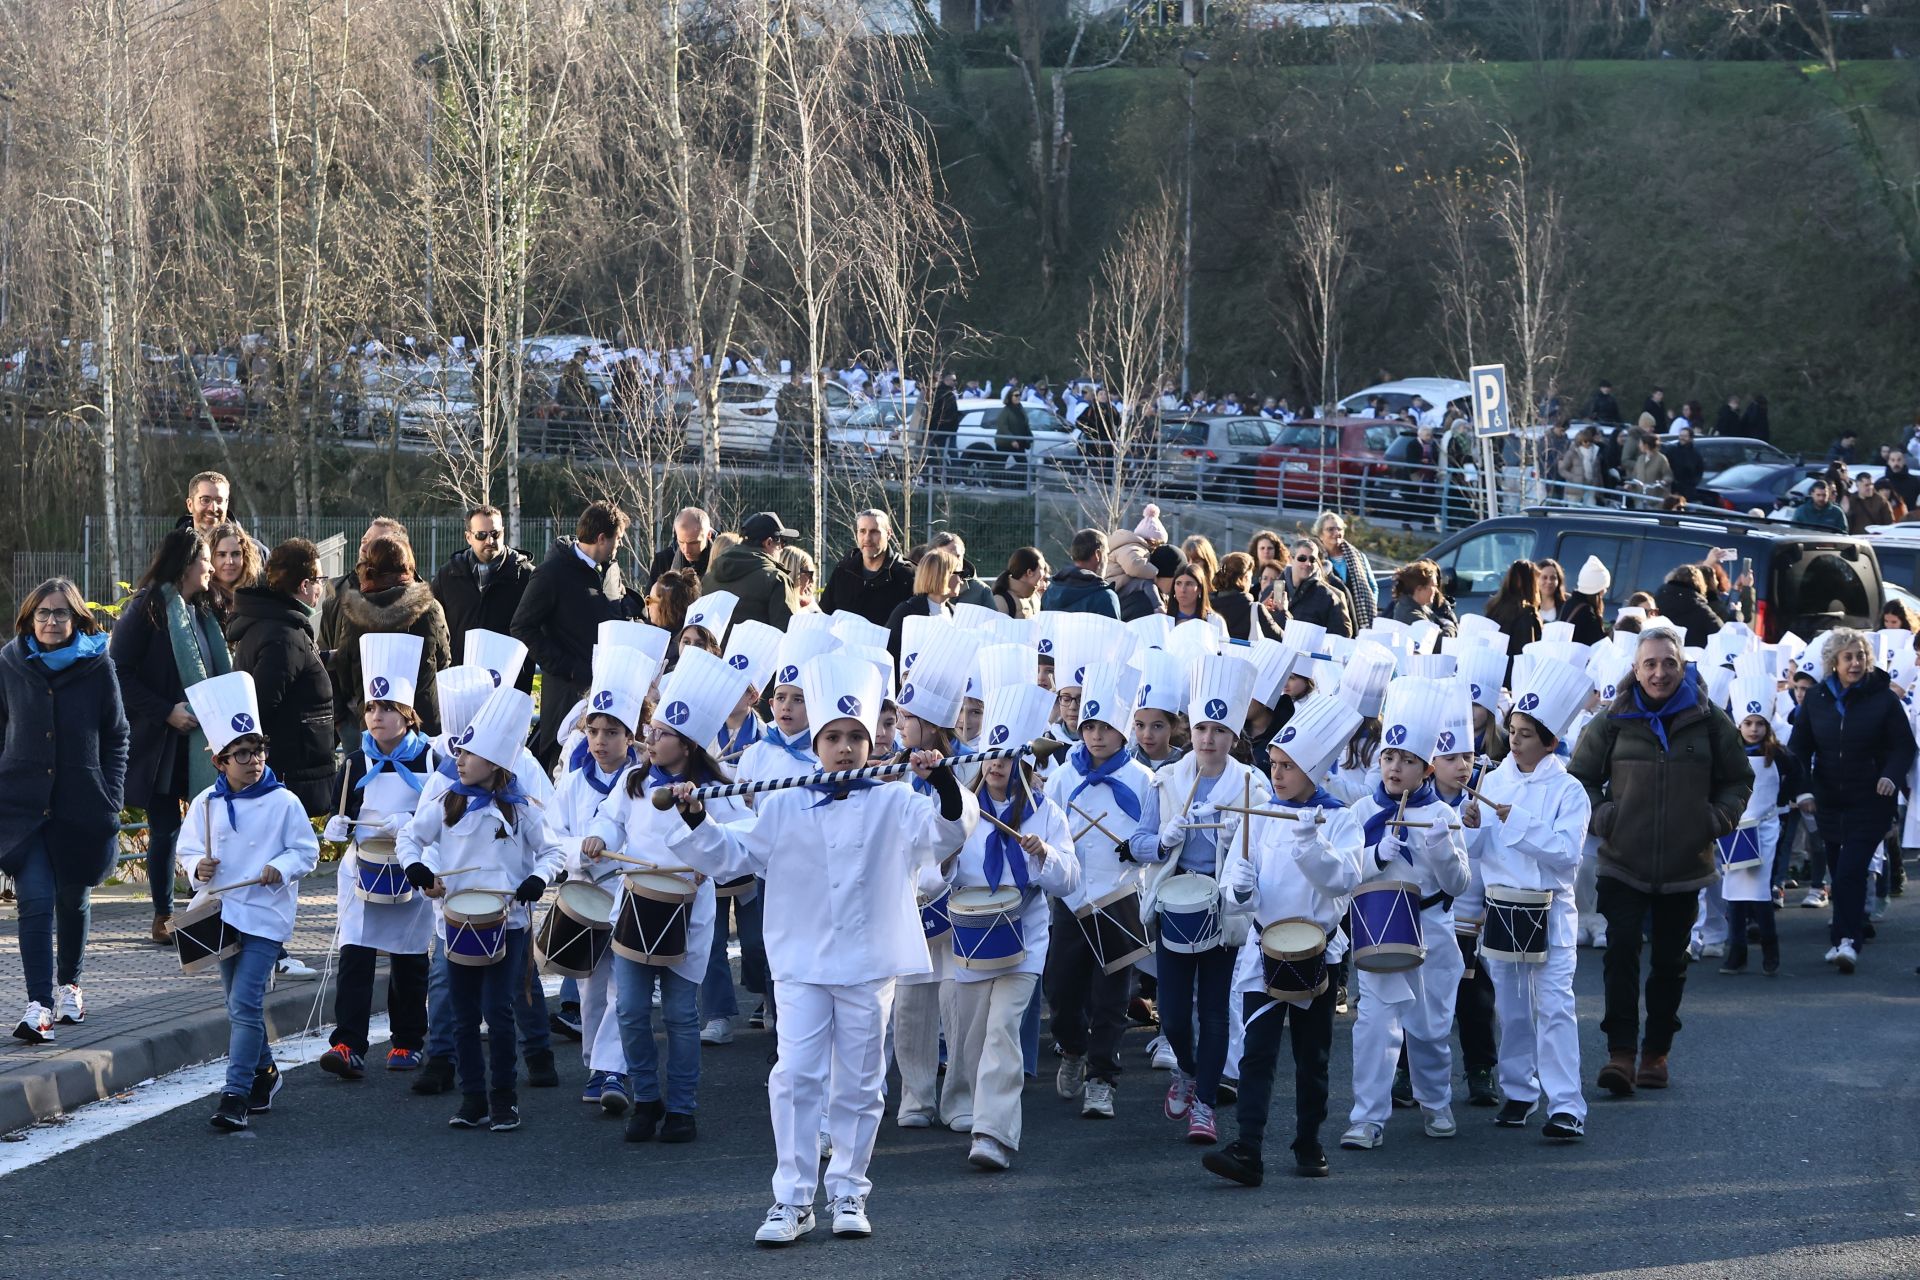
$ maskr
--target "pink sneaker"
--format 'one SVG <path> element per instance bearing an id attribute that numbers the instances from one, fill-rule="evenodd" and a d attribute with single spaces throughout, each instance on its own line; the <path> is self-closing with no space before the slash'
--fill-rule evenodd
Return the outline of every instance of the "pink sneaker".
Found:
<path id="1" fill-rule="evenodd" d="M 1187 1115 L 1193 1098 L 1193 1082 L 1176 1067 L 1172 1071 L 1169 1085 L 1163 1105 L 1163 1114 L 1170 1120 L 1178 1120 Z"/>
<path id="2" fill-rule="evenodd" d="M 1190 1143 L 1201 1144 L 1214 1144 L 1217 1140 L 1217 1135 L 1213 1107 L 1194 1099 L 1191 1103 L 1188 1124 L 1187 1139 Z"/>

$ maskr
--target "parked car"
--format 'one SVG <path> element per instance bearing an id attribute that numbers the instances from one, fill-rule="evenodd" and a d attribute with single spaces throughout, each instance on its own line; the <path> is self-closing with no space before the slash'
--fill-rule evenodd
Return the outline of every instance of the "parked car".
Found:
<path id="1" fill-rule="evenodd" d="M 1738 465 L 1765 463 L 1779 465 L 1791 464 L 1800 460 L 1768 442 L 1752 438 L 1707 436 L 1695 431 L 1694 446 L 1703 463 L 1703 483 L 1713 482 L 1721 472 Z M 1662 448 L 1668 448 L 1678 442 L 1678 433 L 1669 432 L 1661 436 Z"/>
<path id="2" fill-rule="evenodd" d="M 362 415 L 371 420 L 371 434 L 382 435 L 389 425 L 396 423 L 402 440 L 431 440 L 449 431 L 471 435 L 479 421 L 472 376 L 465 367 L 432 369 L 421 366 L 394 365 L 373 367 L 367 376 Z"/>
<path id="3" fill-rule="evenodd" d="M 917 458 L 924 450 L 924 425 L 920 419 L 921 402 L 916 399 L 895 398 L 870 402 L 855 409 L 842 424 L 829 427 L 827 434 L 830 448 L 842 454 L 867 460 L 898 459 L 909 445 Z"/>
<path id="4" fill-rule="evenodd" d="M 1227 502 L 1254 502 L 1256 495 L 1256 481 L 1262 455 L 1272 446 L 1283 424 L 1256 417 L 1210 415 L 1166 418 L 1161 424 L 1154 478 L 1161 490 L 1190 495 L 1202 501 Z"/>
<path id="5" fill-rule="evenodd" d="M 1392 381 L 1365 388 L 1342 398 L 1336 405 L 1340 414 L 1356 417 L 1366 410 L 1371 399 L 1377 395 L 1384 401 L 1389 412 L 1398 415 L 1404 415 L 1416 394 L 1438 411 L 1454 401 L 1469 401 L 1472 387 L 1465 381 L 1441 378 L 1413 378 Z"/>
<path id="6" fill-rule="evenodd" d="M 1890 584 L 1897 584 L 1911 592 L 1920 588 L 1920 524 L 1904 522 L 1899 524 L 1870 526 L 1866 536 L 1873 545 L 1882 570 L 1883 579 Z"/>
<path id="7" fill-rule="evenodd" d="M 774 453 L 778 444 L 777 395 L 786 379 L 760 375 L 723 378 L 719 384 L 719 398 L 716 411 L 720 451 L 724 455 L 768 455 Z M 829 429 L 844 425 L 853 412 L 867 401 L 837 382 L 827 381 L 822 392 L 826 410 L 826 425 Z M 700 424 L 697 414 L 688 424 L 688 445 L 697 449 L 701 444 Z M 803 450 L 802 442 L 787 442 L 792 449 Z"/>
<path id="8" fill-rule="evenodd" d="M 1323 499 L 1338 506 L 1359 507 L 1364 493 L 1390 474 L 1384 454 L 1404 424 L 1394 420 L 1340 417 L 1328 419 L 1301 419 L 1280 427 L 1274 445 L 1263 452 L 1256 466 L 1254 490 L 1258 499 L 1315 505 Z"/>
<path id="9" fill-rule="evenodd" d="M 1777 509 L 1772 512 L 1771 519 L 1778 521 L 1791 520 L 1794 509 L 1810 500 L 1810 493 L 1813 481 L 1827 473 L 1827 466 L 1809 464 L 1809 473 L 1796 482 L 1781 498 Z M 1864 473 L 1876 481 L 1884 474 L 1885 468 L 1880 464 L 1854 464 L 1848 466 L 1847 473 L 1850 479 Z M 1832 498 L 1837 505 L 1841 501 L 1842 495 L 1836 494 Z"/>
<path id="10" fill-rule="evenodd" d="M 1001 448 L 1000 430 L 1004 408 L 1001 399 L 964 397 L 957 402 L 960 417 L 953 448 L 964 465 L 979 469 L 989 482 L 1006 482 L 1025 473 L 1031 461 L 1056 460 L 1078 460 L 1080 432 L 1064 421 L 1052 408 L 1035 404 L 1023 405 L 1032 439 L 1027 451 L 1011 451 Z"/>
<path id="11" fill-rule="evenodd" d="M 1770 462 L 1751 462 L 1736 464 L 1718 473 L 1699 487 L 1693 506 L 1715 507 L 1744 513 L 1756 509 L 1770 514 L 1796 483 L 1810 476 L 1824 471 L 1824 467 L 1788 461 L 1784 463 Z"/>
<path id="12" fill-rule="evenodd" d="M 141 391 L 149 423 L 181 429 L 213 425 L 223 430 L 238 430 L 244 425 L 247 411 L 245 391 L 236 359 L 227 356 L 197 355 L 188 360 L 176 357 L 165 363 L 152 366 L 150 378 Z"/>

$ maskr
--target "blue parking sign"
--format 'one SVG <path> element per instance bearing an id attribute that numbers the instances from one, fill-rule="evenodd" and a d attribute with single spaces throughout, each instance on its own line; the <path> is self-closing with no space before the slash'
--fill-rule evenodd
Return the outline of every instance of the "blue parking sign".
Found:
<path id="1" fill-rule="evenodd" d="M 1476 437 L 1483 438 L 1509 434 L 1511 428 L 1506 376 L 1503 364 L 1473 366 L 1470 371 L 1474 432 Z"/>

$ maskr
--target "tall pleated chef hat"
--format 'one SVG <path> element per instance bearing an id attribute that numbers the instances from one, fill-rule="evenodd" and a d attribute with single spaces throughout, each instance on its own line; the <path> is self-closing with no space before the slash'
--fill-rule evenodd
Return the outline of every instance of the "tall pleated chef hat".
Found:
<path id="1" fill-rule="evenodd" d="M 622 645 L 599 644 L 593 649 L 592 684 L 587 697 L 588 714 L 608 714 L 637 736 L 642 726 L 640 717 L 647 693 L 658 673 L 658 664 L 642 650 Z"/>
<path id="2" fill-rule="evenodd" d="M 1054 661 L 1056 631 L 1062 622 L 1071 615 L 1057 611 L 1043 610 L 1031 620 L 1035 630 L 1035 642 L 1039 658 L 1050 662 Z"/>
<path id="3" fill-rule="evenodd" d="M 1253 700 L 1270 709 L 1275 708 L 1284 692 L 1288 676 L 1292 673 L 1299 656 L 1297 651 L 1285 644 L 1265 637 L 1256 637 L 1249 647 L 1256 670 L 1256 681 L 1251 695 Z"/>
<path id="4" fill-rule="evenodd" d="M 1616 645 L 1596 646 L 1587 668 L 1593 689 L 1599 694 L 1603 704 L 1609 704 L 1616 699 L 1632 674 L 1633 664 L 1633 653 L 1631 649 Z"/>
<path id="5" fill-rule="evenodd" d="M 435 691 L 442 734 L 441 741 L 435 745 L 445 754 L 450 754 L 454 742 L 470 724 L 495 687 L 494 673 L 483 666 L 472 664 L 463 664 L 444 669 L 436 675 Z"/>
<path id="6" fill-rule="evenodd" d="M 1102 662 L 1089 665 L 1084 671 L 1078 723 L 1083 726 L 1091 719 L 1114 729 L 1124 736 L 1130 733 L 1140 680 L 1138 672 L 1130 665 L 1114 662 Z"/>
<path id="7" fill-rule="evenodd" d="M 728 626 L 740 600 L 736 595 L 723 589 L 701 595 L 689 606 L 681 629 L 699 625 L 722 644 L 726 639 Z"/>
<path id="8" fill-rule="evenodd" d="M 1174 715 L 1184 712 L 1189 702 L 1190 684 L 1188 668 L 1175 654 L 1162 649 L 1148 649 L 1141 657 L 1141 682 L 1137 701 L 1140 708 L 1153 708 Z"/>
<path id="9" fill-rule="evenodd" d="M 245 735 L 262 733 L 256 690 L 252 675 L 243 671 L 235 671 L 201 681 L 186 689 L 186 699 L 206 738 L 212 753 L 217 756 L 235 739 Z"/>
<path id="10" fill-rule="evenodd" d="M 408 633 L 365 633 L 358 639 L 364 701 L 384 700 L 413 707 L 417 693 L 417 682 L 424 642 L 422 637 Z"/>
<path id="11" fill-rule="evenodd" d="M 990 692 L 985 698 L 979 746 L 983 749 L 993 749 L 1032 741 L 1046 734 L 1055 705 L 1055 694 L 1036 684 L 1030 683 L 1003 685 Z"/>
<path id="12" fill-rule="evenodd" d="M 1283 626 L 1283 642 L 1306 654 L 1329 653 L 1326 643 L 1327 633 L 1324 626 L 1296 619 L 1289 619 Z"/>
<path id="13" fill-rule="evenodd" d="M 501 769 L 512 771 L 520 759 L 533 720 L 534 708 L 531 695 L 504 683 L 492 692 L 453 744 L 462 751 L 471 753 Z"/>
<path id="14" fill-rule="evenodd" d="M 1440 691 L 1440 712 L 1439 727 L 1434 746 L 1435 756 L 1474 752 L 1473 705 L 1470 684 L 1457 674 L 1442 678 L 1436 678 L 1433 682 Z"/>
<path id="15" fill-rule="evenodd" d="M 857 658 L 872 665 L 880 672 L 881 684 L 881 697 L 886 700 L 894 699 L 895 692 L 895 665 L 893 657 L 884 647 L 856 644 L 845 644 L 833 652 Z M 813 715 L 811 695 L 806 693 L 805 668 L 802 664 L 801 686 L 808 701 L 810 723 Z M 878 713 L 876 709 L 875 716 L 877 722 Z"/>
<path id="16" fill-rule="evenodd" d="M 642 622 L 619 619 L 606 619 L 599 624 L 596 637 L 597 644 L 623 646 L 641 651 L 654 660 L 657 669 L 664 661 L 673 637 L 663 628 Z"/>
<path id="17" fill-rule="evenodd" d="M 1438 625 L 1429 620 L 1423 619 L 1408 625 L 1408 633 L 1414 643 L 1417 654 L 1430 655 L 1436 652 L 1436 645 L 1441 636 L 1441 631 Z"/>
<path id="18" fill-rule="evenodd" d="M 1301 771 L 1319 783 L 1364 719 L 1358 711 L 1339 699 L 1330 697 L 1315 697 L 1300 704 L 1293 715 L 1270 744 L 1270 749 L 1284 752 Z"/>
<path id="19" fill-rule="evenodd" d="M 795 614 L 790 618 L 786 631 L 787 635 L 816 631 L 832 634 L 836 617 L 841 616 L 827 614 L 815 609 Z"/>
<path id="20" fill-rule="evenodd" d="M 1729 687 L 1727 703 L 1729 713 L 1737 726 L 1741 720 L 1750 715 L 1770 720 L 1774 704 L 1775 682 L 1771 677 L 1736 677 Z"/>
<path id="21" fill-rule="evenodd" d="M 845 645 L 865 645 L 885 648 L 890 640 L 888 629 L 848 610 L 841 610 L 832 615 L 832 633 Z"/>
<path id="22" fill-rule="evenodd" d="M 1055 691 L 1082 686 L 1085 669 L 1096 664 L 1124 662 L 1129 651 L 1124 625 L 1099 615 L 1077 613 L 1064 615 L 1053 631 Z"/>
<path id="23" fill-rule="evenodd" d="M 1190 724 L 1196 727 L 1205 721 L 1226 726 L 1236 737 L 1243 730 L 1249 701 L 1257 673 L 1251 661 L 1232 654 L 1209 654 L 1200 658 L 1191 668 L 1191 687 L 1187 711 Z"/>
<path id="24" fill-rule="evenodd" d="M 1777 645 L 1764 645 L 1759 648 L 1735 655 L 1734 663 L 1735 675 L 1741 677 L 1764 676 L 1771 680 L 1778 679 L 1783 660 L 1782 652 Z"/>
<path id="25" fill-rule="evenodd" d="M 1174 627 L 1174 621 L 1170 615 L 1163 613 L 1150 613 L 1126 623 L 1129 632 L 1133 634 L 1140 646 L 1147 649 L 1165 649 Z"/>
<path id="26" fill-rule="evenodd" d="M 1513 710 L 1530 716 L 1557 741 L 1584 705 L 1593 688 L 1591 679 L 1585 670 L 1550 658 L 1535 658 L 1525 678 L 1517 681 Z"/>
<path id="27" fill-rule="evenodd" d="M 1190 668 L 1200 657 L 1220 653 L 1225 647 L 1220 634 L 1209 621 L 1196 618 L 1177 624 L 1169 634 L 1164 647 L 1169 652 L 1176 654 Z"/>
<path id="28" fill-rule="evenodd" d="M 1038 655 L 1032 646 L 1020 644 L 990 644 L 976 650 L 975 665 L 984 701 L 1000 688 L 1015 684 L 1037 685 L 1038 669 Z"/>
<path id="29" fill-rule="evenodd" d="M 747 674 L 734 668 L 723 659 L 701 649 L 683 647 L 674 670 L 663 678 L 652 723 L 666 726 L 703 748 L 710 748 L 747 689 Z"/>
<path id="30" fill-rule="evenodd" d="M 1497 648 L 1481 645 L 1469 645 L 1454 651 L 1458 664 L 1457 671 L 1468 681 L 1472 700 L 1496 715 L 1499 711 L 1500 695 L 1507 668 L 1507 656 L 1504 646 Z"/>
<path id="31" fill-rule="evenodd" d="M 1458 660 L 1456 655 L 1449 653 L 1419 653 L 1408 662 L 1408 674 L 1431 679 L 1445 679 L 1454 676 L 1458 669 Z"/>
<path id="32" fill-rule="evenodd" d="M 1442 719 L 1443 689 L 1439 682 L 1417 677 L 1403 676 L 1392 681 L 1387 688 L 1381 711 L 1382 734 L 1380 746 L 1405 751 L 1425 761 L 1432 761 Z"/>
<path id="33" fill-rule="evenodd" d="M 1543 624 L 1541 640 L 1549 642 L 1573 642 L 1575 629 L 1573 624 L 1560 619 Z"/>
<path id="34" fill-rule="evenodd" d="M 816 656 L 802 666 L 801 684 L 807 704 L 813 740 L 835 720 L 852 719 L 862 724 L 871 739 L 877 739 L 877 727 L 885 694 L 882 669 L 872 661 L 853 652 L 855 646 Z M 888 750 L 892 744 L 879 744 L 879 750 Z"/>
<path id="35" fill-rule="evenodd" d="M 997 619 L 1001 616 L 997 609 L 970 603 L 961 602 L 951 605 L 952 612 L 951 619 L 954 624 L 964 630 L 971 631 L 991 631 L 997 627 Z"/>
<path id="36" fill-rule="evenodd" d="M 750 618 L 734 626 L 727 642 L 725 659 L 734 669 L 742 672 L 752 688 L 764 692 L 769 691 L 779 650 L 785 637 L 779 629 Z"/>
<path id="37" fill-rule="evenodd" d="M 813 628 L 802 631 L 790 628 L 783 636 L 776 654 L 773 686 L 799 686 L 801 670 L 807 660 L 822 653 L 834 651 L 841 645 L 830 629 Z"/>
<path id="38" fill-rule="evenodd" d="M 495 688 L 515 684 L 528 654 L 525 644 L 510 636 L 484 629 L 470 629 L 465 634 L 463 642 L 463 663 L 487 670 Z"/>
<path id="39" fill-rule="evenodd" d="M 896 702 L 902 710 L 936 726 L 948 729 L 955 728 L 977 647 L 979 633 L 965 631 L 944 617 L 928 617 L 930 625 L 921 631 L 920 647 L 910 672 L 904 673 Z"/>
<path id="40" fill-rule="evenodd" d="M 1380 715 L 1383 701 L 1395 669 L 1396 659 L 1390 651 L 1370 640 L 1355 644 L 1343 670 L 1336 695 L 1368 718 Z"/>
<path id="41" fill-rule="evenodd" d="M 1463 639 L 1479 635 L 1498 638 L 1500 644 L 1504 647 L 1507 638 L 1495 621 L 1480 614 L 1464 614 L 1457 620 L 1457 638 Z"/>

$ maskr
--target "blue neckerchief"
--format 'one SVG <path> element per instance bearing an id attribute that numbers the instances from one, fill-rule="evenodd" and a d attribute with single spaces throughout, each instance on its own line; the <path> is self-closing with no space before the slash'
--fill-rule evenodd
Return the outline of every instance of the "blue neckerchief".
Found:
<path id="1" fill-rule="evenodd" d="M 1640 719 L 1647 720 L 1663 751 L 1670 750 L 1666 723 L 1682 712 L 1694 708 L 1698 702 L 1698 691 L 1690 669 L 1687 675 L 1665 705 L 1657 710 L 1649 709 L 1645 702 L 1643 693 L 1637 684 L 1632 687 L 1633 704 L 1637 710 L 1614 713 L 1614 718 L 1631 720 Z"/>
<path id="2" fill-rule="evenodd" d="M 1399 799 L 1388 796 L 1382 781 L 1373 790 L 1372 799 L 1381 808 L 1363 824 L 1364 846 L 1369 848 L 1376 847 L 1384 837 L 1388 823 L 1400 806 Z M 1416 790 L 1406 795 L 1405 808 L 1412 809 L 1437 801 L 1439 797 L 1429 776 Z"/>
<path id="3" fill-rule="evenodd" d="M 648 769 L 646 785 L 648 791 L 663 787 L 670 787 L 682 782 L 691 781 L 690 777 L 671 774 L 656 764 L 651 764 Z"/>
<path id="4" fill-rule="evenodd" d="M 1131 761 L 1127 751 L 1117 751 L 1103 764 L 1097 767 L 1092 764 L 1090 752 L 1082 745 L 1074 748 L 1069 755 L 1069 763 L 1083 779 L 1068 797 L 1069 805 L 1083 792 L 1095 785 L 1105 784 L 1113 794 L 1116 805 L 1130 819 L 1137 823 L 1142 817 L 1141 799 L 1116 775 Z"/>
<path id="5" fill-rule="evenodd" d="M 108 649 L 108 635 L 104 632 L 77 634 L 69 644 L 53 650 L 44 649 L 31 634 L 25 638 L 29 660 L 39 659 L 50 672 L 62 672 L 81 659 L 100 655 Z"/>
<path id="6" fill-rule="evenodd" d="M 1758 757 L 1764 754 L 1765 748 L 1765 744 L 1748 744 L 1745 748 L 1745 754 L 1749 757 Z"/>
<path id="7" fill-rule="evenodd" d="M 576 771 L 586 769 L 593 761 L 590 747 L 586 737 L 582 735 L 570 754 L 568 762 L 568 771 Z M 630 744 L 625 757 L 625 764 L 637 763 L 639 756 L 636 746 Z"/>
<path id="8" fill-rule="evenodd" d="M 515 780 L 510 780 L 504 789 L 499 792 L 457 781 L 450 789 L 450 793 L 466 797 L 468 801 L 462 819 L 479 809 L 494 805 L 503 808 L 508 805 L 524 805 L 529 798 Z"/>
<path id="9" fill-rule="evenodd" d="M 762 740 L 765 728 L 756 715 L 749 711 L 735 736 L 731 736 L 728 727 L 723 723 L 717 734 L 717 742 L 723 755 L 735 755 L 749 746 Z"/>
<path id="10" fill-rule="evenodd" d="M 787 754 L 798 763 L 805 765 L 817 765 L 818 761 L 811 751 L 811 735 L 808 729 L 797 730 L 791 738 L 784 735 L 777 726 L 769 725 L 760 741 L 771 744 Z"/>
<path id="11" fill-rule="evenodd" d="M 420 758 L 430 744 L 428 738 L 417 730 L 409 730 L 391 753 L 381 753 L 370 731 L 362 731 L 361 749 L 367 765 L 367 772 L 355 786 L 356 791 L 364 790 L 381 772 L 391 769 L 417 794 L 422 790 L 422 779 L 412 769 L 403 767 Z"/>
<path id="12" fill-rule="evenodd" d="M 1463 788 L 1457 796 L 1450 798 L 1439 792 L 1436 785 L 1435 793 L 1440 801 L 1455 809 L 1460 809 L 1467 798 L 1467 791 Z"/>
<path id="13" fill-rule="evenodd" d="M 1344 803 L 1320 786 L 1316 786 L 1314 794 L 1307 801 L 1297 802 L 1276 798 L 1274 802 L 1285 808 L 1293 809 L 1314 808 L 1341 809 L 1345 807 Z"/>
<path id="14" fill-rule="evenodd" d="M 983 873 L 990 889 L 999 890 L 1004 874 L 1010 869 L 1015 886 L 1024 894 L 1028 891 L 1030 878 L 1025 854 L 1016 838 L 989 823 L 983 860 Z M 1018 794 L 1010 795 L 1005 812 L 997 811 L 984 788 L 977 796 L 982 811 L 1017 829 L 1022 817 L 1022 799 Z"/>
<path id="15" fill-rule="evenodd" d="M 931 783 L 917 775 L 910 775 L 909 780 L 914 791 L 918 794 L 931 797 L 937 794 L 936 790 Z"/>
<path id="16" fill-rule="evenodd" d="M 1848 710 L 1846 700 L 1863 683 L 1858 681 L 1852 686 L 1842 686 L 1836 675 L 1829 675 L 1821 682 L 1832 693 L 1837 711 L 1843 726 Z"/>
<path id="17" fill-rule="evenodd" d="M 839 784 L 819 783 L 807 784 L 806 789 L 820 795 L 821 799 L 808 808 L 818 808 L 837 799 L 882 785 L 874 779 L 854 779 Z"/>
<path id="18" fill-rule="evenodd" d="M 605 782 L 600 781 L 598 764 L 592 756 L 584 737 L 576 746 L 570 758 L 569 770 L 582 773 L 586 782 L 595 792 L 604 797 L 610 794 L 614 785 L 622 775 L 625 768 L 637 762 L 639 758 L 636 748 L 630 745 L 626 753 L 624 761 Z"/>
<path id="19" fill-rule="evenodd" d="M 457 759 L 450 754 L 441 758 L 436 769 L 437 773 L 457 783 L 460 781 L 458 772 Z"/>
<path id="20" fill-rule="evenodd" d="M 231 830 L 237 831 L 235 801 L 257 798 L 283 788 L 283 784 L 277 779 L 270 768 L 266 768 L 259 780 L 244 789 L 236 791 L 230 785 L 224 773 L 217 775 L 213 789 L 213 796 L 225 801 Z"/>

